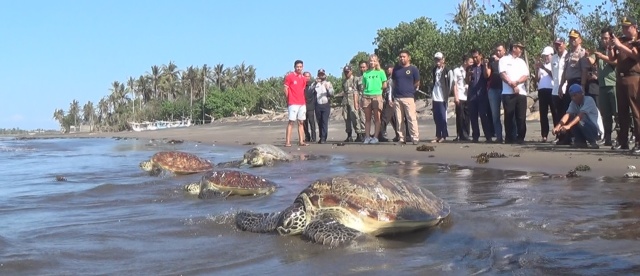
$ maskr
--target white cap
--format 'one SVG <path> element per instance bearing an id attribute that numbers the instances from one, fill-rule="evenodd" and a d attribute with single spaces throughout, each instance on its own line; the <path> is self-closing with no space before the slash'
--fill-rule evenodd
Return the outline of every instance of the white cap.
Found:
<path id="1" fill-rule="evenodd" d="M 542 55 L 550 55 L 554 54 L 554 49 L 552 47 L 548 46 L 544 48 L 542 52 Z"/>
<path id="2" fill-rule="evenodd" d="M 443 54 L 441 52 L 437 52 L 434 56 L 434 58 L 438 59 L 442 59 L 443 58 Z"/>

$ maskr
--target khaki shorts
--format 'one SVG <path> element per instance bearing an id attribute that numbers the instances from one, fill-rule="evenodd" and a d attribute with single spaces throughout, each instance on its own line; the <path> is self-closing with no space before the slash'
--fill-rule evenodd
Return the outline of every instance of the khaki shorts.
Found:
<path id="1" fill-rule="evenodd" d="M 383 99 L 381 95 L 376 95 L 378 96 L 363 96 L 363 102 L 362 107 L 366 109 L 366 108 L 370 108 L 368 107 L 371 106 L 372 110 L 380 110 L 383 106 Z"/>

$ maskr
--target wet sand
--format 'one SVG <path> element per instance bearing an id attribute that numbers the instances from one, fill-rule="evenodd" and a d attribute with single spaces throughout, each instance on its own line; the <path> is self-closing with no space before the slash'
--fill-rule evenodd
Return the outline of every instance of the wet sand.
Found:
<path id="1" fill-rule="evenodd" d="M 618 177 L 629 171 L 628 165 L 640 166 L 638 157 L 610 150 L 608 146 L 597 150 L 585 149 L 577 149 L 540 142 L 540 124 L 536 120 L 527 123 L 528 134 L 525 145 L 488 144 L 484 142 L 484 138 L 480 138 L 480 143 L 459 143 L 450 141 L 443 143 L 429 143 L 434 136 L 434 125 L 432 120 L 420 120 L 419 125 L 422 140 L 419 145 L 425 144 L 436 147 L 434 151 L 417 151 L 416 146 L 411 144 L 403 145 L 391 142 L 369 145 L 358 143 L 347 143 L 343 146 L 339 145 L 346 137 L 343 120 L 332 120 L 329 125 L 329 136 L 327 144 L 312 143 L 308 146 L 302 147 L 297 146 L 297 132 L 294 127 L 292 142 L 293 147 L 284 149 L 293 153 L 324 155 L 340 155 L 352 160 L 372 159 L 394 161 L 407 161 L 416 160 L 429 163 L 452 164 L 465 166 L 515 170 L 564 175 L 579 165 L 588 165 L 592 170 L 578 173 L 580 175 L 595 177 L 609 176 Z M 248 143 L 268 143 L 284 147 L 284 141 L 286 122 L 280 121 L 263 122 L 259 121 L 245 121 L 231 122 L 227 121 L 189 127 L 137 132 L 99 133 L 84 133 L 59 135 L 55 137 L 112 137 L 193 141 L 208 145 L 217 145 L 249 147 Z M 491 158 L 488 163 L 478 164 L 472 156 L 491 151 L 505 154 L 507 158 Z M 455 132 L 455 125 L 449 124 L 450 133 Z M 389 132 L 393 131 L 389 125 Z"/>

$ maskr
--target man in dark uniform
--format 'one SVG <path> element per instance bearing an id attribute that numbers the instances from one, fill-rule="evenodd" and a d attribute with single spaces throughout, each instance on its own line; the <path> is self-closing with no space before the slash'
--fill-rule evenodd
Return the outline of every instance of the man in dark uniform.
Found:
<path id="1" fill-rule="evenodd" d="M 634 146 L 631 152 L 635 154 L 640 153 L 640 128 L 637 127 L 640 120 L 640 93 L 638 90 L 640 87 L 640 63 L 637 61 L 640 59 L 637 23 L 635 18 L 625 17 L 621 19 L 622 30 L 624 37 L 619 38 L 614 35 L 611 42 L 615 49 L 610 52 L 610 60 L 617 61 L 616 72 L 616 92 L 619 124 L 620 130 L 618 134 L 618 148 L 624 150 L 629 149 L 628 133 L 631 122 L 631 118 L 629 115 L 629 108 L 631 110 L 635 127 L 633 133 L 635 137 Z"/>
<path id="2" fill-rule="evenodd" d="M 306 111 L 306 119 L 304 122 L 305 142 L 316 142 L 316 125 L 315 114 L 316 98 L 316 94 L 315 90 L 312 86 L 311 73 L 307 71 L 303 74 L 307 81 L 305 89 Z"/>
<path id="3" fill-rule="evenodd" d="M 387 82 L 388 82 L 387 88 L 383 94 L 384 101 L 384 105 L 382 109 L 381 124 L 381 131 L 378 138 L 379 142 L 388 142 L 387 133 L 387 127 L 390 122 L 394 131 L 395 136 L 394 141 L 399 139 L 397 134 L 398 128 L 398 124 L 396 120 L 395 108 L 393 105 L 392 92 L 393 80 L 391 79 L 391 75 L 396 64 L 388 64 L 386 67 Z"/>

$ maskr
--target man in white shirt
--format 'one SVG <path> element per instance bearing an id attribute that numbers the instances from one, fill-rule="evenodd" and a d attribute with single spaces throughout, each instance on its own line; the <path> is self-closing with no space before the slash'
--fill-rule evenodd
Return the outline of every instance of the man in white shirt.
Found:
<path id="1" fill-rule="evenodd" d="M 511 49 L 511 54 L 500 59 L 499 64 L 500 75 L 503 82 L 503 87 L 502 94 L 504 113 L 505 139 L 505 144 L 514 143 L 523 143 L 526 135 L 526 126 L 527 92 L 525 84 L 529 77 L 529 69 L 525 61 L 521 57 L 525 47 L 522 43 L 517 42 L 512 44 Z M 513 130 L 514 126 L 517 130 L 517 136 L 513 138 Z"/>
<path id="2" fill-rule="evenodd" d="M 467 55 L 463 56 L 461 66 L 453 70 L 454 78 L 453 86 L 454 102 L 456 107 L 455 111 L 456 115 L 456 132 L 457 136 L 454 141 L 469 141 L 470 121 L 469 116 L 469 112 L 467 104 L 467 93 L 468 85 L 466 81 L 466 72 L 468 67 L 473 65 L 473 58 Z"/>
<path id="3" fill-rule="evenodd" d="M 571 98 L 571 102 L 565 114 L 553 130 L 554 134 L 559 134 L 571 131 L 575 139 L 573 146 L 579 148 L 585 148 L 598 149 L 599 147 L 596 140 L 600 131 L 598 124 L 599 118 L 599 111 L 592 97 L 585 97 L 582 87 L 578 84 L 574 84 L 569 87 L 568 92 Z"/>
<path id="4" fill-rule="evenodd" d="M 441 52 L 437 52 L 434 56 L 435 65 L 432 71 L 433 82 L 432 101 L 433 118 L 436 126 L 436 139 L 432 140 L 433 143 L 437 143 L 444 142 L 448 136 L 447 123 L 447 107 L 449 94 L 453 79 L 453 73 L 445 64 L 445 58 Z"/>
<path id="5" fill-rule="evenodd" d="M 547 142 L 549 131 L 549 125 L 548 114 L 551 110 L 552 120 L 552 126 L 555 126 L 559 120 L 559 118 L 552 103 L 552 91 L 554 86 L 553 77 L 553 70 L 551 61 L 554 51 L 552 47 L 548 46 L 543 49 L 541 55 L 541 59 L 536 63 L 535 67 L 537 71 L 536 78 L 538 81 L 538 96 L 539 110 L 541 129 L 542 142 Z"/>

